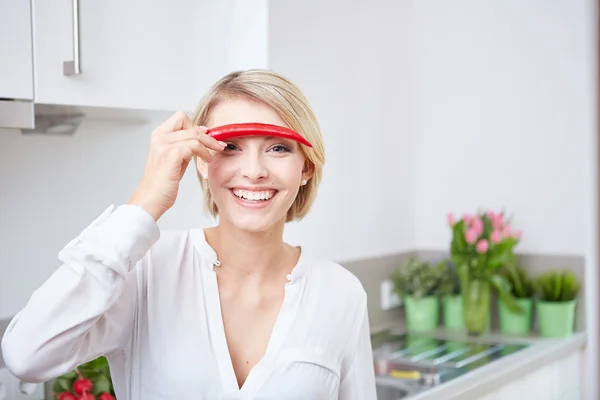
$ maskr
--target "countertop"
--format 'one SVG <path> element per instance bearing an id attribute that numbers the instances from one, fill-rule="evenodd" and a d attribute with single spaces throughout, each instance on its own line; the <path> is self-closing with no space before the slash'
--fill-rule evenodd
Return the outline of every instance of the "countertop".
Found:
<path id="1" fill-rule="evenodd" d="M 462 333 L 447 332 L 442 329 L 426 334 L 434 337 L 448 339 L 487 342 L 505 342 L 529 344 L 529 346 L 515 353 L 478 368 L 466 374 L 407 398 L 407 400 L 440 400 L 476 398 L 493 392 L 505 385 L 511 383 L 533 371 L 583 348 L 586 343 L 586 332 L 577 332 L 567 338 L 550 339 L 540 337 L 534 334 L 526 337 L 505 336 L 494 332 L 484 335 L 480 338 L 474 338 Z M 389 332 L 394 333 L 402 333 L 407 332 L 402 328 L 389 327 Z"/>

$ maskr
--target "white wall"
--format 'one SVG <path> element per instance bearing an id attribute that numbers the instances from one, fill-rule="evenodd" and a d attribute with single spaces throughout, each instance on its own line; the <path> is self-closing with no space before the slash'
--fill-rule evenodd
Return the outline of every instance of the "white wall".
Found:
<path id="1" fill-rule="evenodd" d="M 316 110 L 324 136 L 328 155 L 325 179 L 318 204 L 304 229 L 291 229 L 290 237 L 307 239 L 304 234 L 317 235 L 323 253 L 336 258 L 349 259 L 386 254 L 395 251 L 411 249 L 414 243 L 414 130 L 414 95 L 410 3 L 396 4 L 388 0 L 354 1 L 352 9 L 345 0 L 308 0 L 303 2 L 272 2 L 270 8 L 270 29 L 273 34 L 269 43 L 272 68 L 290 77 L 302 86 Z M 320 232 L 335 232 L 332 237 Z"/>
<path id="2" fill-rule="evenodd" d="M 417 158 L 416 179 L 416 247 L 426 249 L 446 248 L 451 236 L 445 222 L 447 212 L 471 212 L 479 208 L 504 208 L 515 215 L 514 224 L 525 231 L 519 252 L 582 255 L 585 249 L 585 227 L 586 211 L 583 207 L 585 158 L 588 137 L 595 132 L 594 14 L 592 1 L 491 1 L 461 1 L 448 4 L 437 0 L 415 1 L 417 106 L 416 139 Z"/>

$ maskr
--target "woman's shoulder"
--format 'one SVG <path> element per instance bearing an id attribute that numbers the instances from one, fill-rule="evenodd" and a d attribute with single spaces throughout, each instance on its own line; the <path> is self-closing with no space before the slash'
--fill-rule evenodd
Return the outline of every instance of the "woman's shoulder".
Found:
<path id="1" fill-rule="evenodd" d="M 355 297 L 361 299 L 366 298 L 366 292 L 361 281 L 349 270 L 340 263 L 331 260 L 319 258 L 310 258 L 311 268 L 311 281 L 320 286 L 327 288 L 332 292 L 341 295 Z"/>
<path id="2" fill-rule="evenodd" d="M 166 257 L 172 259 L 178 255 L 185 256 L 194 253 L 198 254 L 201 258 L 210 257 L 209 251 L 203 243 L 200 236 L 203 231 L 202 229 L 160 229 L 160 237 L 154 244 L 150 250 L 149 254 L 153 259 Z"/>

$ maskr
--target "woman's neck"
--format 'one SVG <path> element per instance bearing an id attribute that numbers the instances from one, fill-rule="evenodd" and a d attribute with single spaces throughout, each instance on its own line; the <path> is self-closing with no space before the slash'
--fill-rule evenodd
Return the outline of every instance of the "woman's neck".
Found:
<path id="1" fill-rule="evenodd" d="M 252 275 L 266 277 L 280 275 L 294 257 L 297 250 L 283 242 L 283 230 L 284 224 L 278 224 L 263 232 L 250 232 L 240 230 L 222 221 L 217 227 L 206 229 L 206 236 L 209 243 L 216 252 L 222 267 L 235 275 L 246 276 Z"/>

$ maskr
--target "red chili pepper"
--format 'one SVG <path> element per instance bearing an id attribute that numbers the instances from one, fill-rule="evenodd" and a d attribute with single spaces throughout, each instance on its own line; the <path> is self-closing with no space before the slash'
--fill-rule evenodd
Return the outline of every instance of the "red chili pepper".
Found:
<path id="1" fill-rule="evenodd" d="M 248 136 L 271 136 L 284 138 L 293 140 L 312 148 L 312 144 L 305 138 L 294 130 L 284 127 L 275 125 L 259 123 L 239 123 L 237 124 L 230 124 L 217 127 L 208 130 L 207 134 L 216 139 L 222 141 L 235 137 Z"/>

